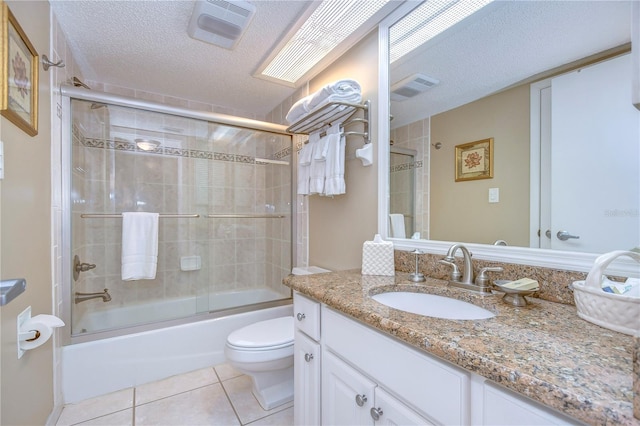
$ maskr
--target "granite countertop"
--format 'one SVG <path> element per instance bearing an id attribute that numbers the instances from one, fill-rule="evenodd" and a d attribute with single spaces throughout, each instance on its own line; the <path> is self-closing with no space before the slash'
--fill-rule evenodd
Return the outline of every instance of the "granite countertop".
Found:
<path id="1" fill-rule="evenodd" d="M 531 298 L 526 307 L 515 307 L 502 302 L 502 293 L 488 296 L 480 296 L 465 290 L 449 286 L 446 281 L 427 278 L 427 282 L 417 283 L 409 282 L 407 273 L 397 273 L 395 277 L 361 276 L 360 269 L 303 276 L 288 276 L 283 282 L 291 288 L 415 347 L 473 372 L 588 424 L 640 425 L 640 420 L 633 418 L 633 385 L 632 375 L 633 337 L 597 326 L 579 318 L 573 306 Z M 375 301 L 369 296 L 386 291 L 413 291 L 446 296 L 469 302 L 489 310 L 496 314 L 495 318 L 480 320 L 451 320 L 422 316 L 396 310 Z"/>

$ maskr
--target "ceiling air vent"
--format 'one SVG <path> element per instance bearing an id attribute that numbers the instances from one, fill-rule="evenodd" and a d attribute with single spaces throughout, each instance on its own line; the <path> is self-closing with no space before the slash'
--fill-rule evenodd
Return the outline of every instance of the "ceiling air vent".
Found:
<path id="1" fill-rule="evenodd" d="M 240 1 L 232 0 L 228 1 L 220 0 L 197 0 L 194 7 L 187 31 L 190 37 L 209 43 L 217 45 L 228 49 L 232 49 L 238 41 L 251 20 L 255 12 L 255 6 L 247 1 Z"/>
<path id="2" fill-rule="evenodd" d="M 402 101 L 415 96 L 439 84 L 439 80 L 427 76 L 423 74 L 416 73 L 403 79 L 391 86 L 391 101 Z"/>

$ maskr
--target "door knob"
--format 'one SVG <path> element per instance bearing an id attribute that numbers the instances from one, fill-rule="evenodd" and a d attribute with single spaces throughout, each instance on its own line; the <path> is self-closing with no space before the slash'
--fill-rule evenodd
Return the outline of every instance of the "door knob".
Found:
<path id="1" fill-rule="evenodd" d="M 565 241 L 569 239 L 578 239 L 581 237 L 572 235 L 569 232 L 565 231 L 558 231 L 557 235 L 556 233 L 558 239 L 562 241 Z"/>
<path id="2" fill-rule="evenodd" d="M 297 313 L 297 314 L 296 318 L 297 316 L 298 321 L 302 321 L 306 317 L 304 313 Z"/>
<path id="3" fill-rule="evenodd" d="M 306 362 L 310 362 L 314 357 L 313 354 L 309 353 L 305 353 L 304 357 Z"/>

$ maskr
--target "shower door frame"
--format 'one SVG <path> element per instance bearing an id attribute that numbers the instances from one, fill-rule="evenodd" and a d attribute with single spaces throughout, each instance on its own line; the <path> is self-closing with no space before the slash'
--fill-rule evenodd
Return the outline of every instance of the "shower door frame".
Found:
<path id="1" fill-rule="evenodd" d="M 96 332 L 78 336 L 71 335 L 72 286 L 71 227 L 71 189 L 72 143 L 71 99 L 139 109 L 147 111 L 167 114 L 246 129 L 259 131 L 291 137 L 291 203 L 290 216 L 291 236 L 290 265 L 294 265 L 297 254 L 297 226 L 295 226 L 297 215 L 296 167 L 297 153 L 292 134 L 286 131 L 287 126 L 245 118 L 205 111 L 200 111 L 96 91 L 68 85 L 60 85 L 61 101 L 61 166 L 62 174 L 60 184 L 61 204 L 62 208 L 61 221 L 62 236 L 61 241 L 61 277 L 62 287 L 58 291 L 55 300 L 61 301 L 61 316 L 67 326 L 62 333 L 62 344 L 67 345 L 139 332 L 170 326 L 183 324 L 265 308 L 291 304 L 292 297 L 245 307 L 240 307 L 214 312 L 193 315 L 183 318 Z"/>

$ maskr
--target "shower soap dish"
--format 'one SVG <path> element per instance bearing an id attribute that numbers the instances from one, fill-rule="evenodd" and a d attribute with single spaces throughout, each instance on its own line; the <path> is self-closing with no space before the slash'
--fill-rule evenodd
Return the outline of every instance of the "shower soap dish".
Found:
<path id="1" fill-rule="evenodd" d="M 505 293 L 502 299 L 507 303 L 519 307 L 526 306 L 528 302 L 525 297 L 530 295 L 539 290 L 539 286 L 537 281 L 528 278 L 524 278 L 515 281 L 503 280 L 496 280 L 494 283 L 498 290 Z"/>
<path id="2" fill-rule="evenodd" d="M 610 293 L 602 290 L 603 274 L 608 265 L 615 259 L 621 256 L 628 256 L 640 263 L 640 253 L 628 251 L 615 251 L 598 256 L 584 281 L 574 281 L 571 286 L 574 296 L 578 317 L 608 329 L 631 335 L 640 335 L 640 286 L 636 285 L 630 290 L 623 294 Z"/>

